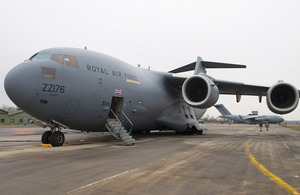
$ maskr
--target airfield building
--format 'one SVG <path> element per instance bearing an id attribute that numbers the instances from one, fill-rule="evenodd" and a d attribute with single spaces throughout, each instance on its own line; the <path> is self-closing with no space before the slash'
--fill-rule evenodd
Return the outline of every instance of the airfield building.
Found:
<path id="1" fill-rule="evenodd" d="M 0 109 L 0 126 L 6 126 L 13 125 L 11 126 L 18 125 L 24 125 L 26 126 L 30 120 L 35 119 L 35 118 L 26 113 L 22 110 L 7 111 Z"/>

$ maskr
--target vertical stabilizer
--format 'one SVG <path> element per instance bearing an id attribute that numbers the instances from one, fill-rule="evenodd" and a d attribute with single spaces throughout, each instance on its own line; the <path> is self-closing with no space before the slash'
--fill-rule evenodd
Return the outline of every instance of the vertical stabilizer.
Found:
<path id="1" fill-rule="evenodd" d="M 228 115 L 232 115 L 226 108 L 223 104 L 217 104 L 215 105 L 214 105 L 217 110 L 223 115 L 221 116 Z"/>
<path id="2" fill-rule="evenodd" d="M 205 68 L 202 63 L 202 61 L 203 61 L 201 57 L 197 57 L 196 65 L 195 66 L 194 75 L 198 75 L 198 74 L 202 73 L 206 74 L 206 72 Z"/>

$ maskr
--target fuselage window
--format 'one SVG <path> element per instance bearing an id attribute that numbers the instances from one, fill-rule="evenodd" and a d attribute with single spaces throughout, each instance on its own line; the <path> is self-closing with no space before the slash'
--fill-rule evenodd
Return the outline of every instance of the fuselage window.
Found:
<path id="1" fill-rule="evenodd" d="M 55 79 L 55 69 L 52 68 L 42 67 L 42 78 Z"/>
<path id="2" fill-rule="evenodd" d="M 79 68 L 78 64 L 77 63 L 76 58 L 73 56 L 65 55 L 65 62 L 67 66 L 75 68 Z"/>
<path id="3" fill-rule="evenodd" d="M 63 56 L 59 54 L 54 54 L 51 56 L 51 60 L 52 60 L 58 63 L 63 65 L 64 64 L 63 60 Z"/>

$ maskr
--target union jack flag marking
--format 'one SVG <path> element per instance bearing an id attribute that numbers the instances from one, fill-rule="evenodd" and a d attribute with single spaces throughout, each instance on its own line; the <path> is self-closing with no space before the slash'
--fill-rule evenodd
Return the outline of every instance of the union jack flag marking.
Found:
<path id="1" fill-rule="evenodd" d="M 115 89 L 115 94 L 122 94 L 122 90 L 120 89 Z"/>

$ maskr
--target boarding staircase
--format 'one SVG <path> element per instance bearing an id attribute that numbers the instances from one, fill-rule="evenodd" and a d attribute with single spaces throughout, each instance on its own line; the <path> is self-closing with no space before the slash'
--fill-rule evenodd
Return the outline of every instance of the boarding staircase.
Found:
<path id="1" fill-rule="evenodd" d="M 125 129 L 122 123 L 112 110 L 111 111 L 115 117 L 116 118 L 108 118 L 105 124 L 105 125 L 107 129 L 115 138 L 120 139 L 122 140 L 123 144 L 124 145 L 128 146 L 130 145 L 134 145 L 135 143 L 135 138 L 134 140 L 130 134 L 133 126 L 133 125 L 129 119 L 127 117 L 123 111 L 121 111 L 121 112 L 129 122 L 131 124 L 131 128 L 129 132 Z"/>

